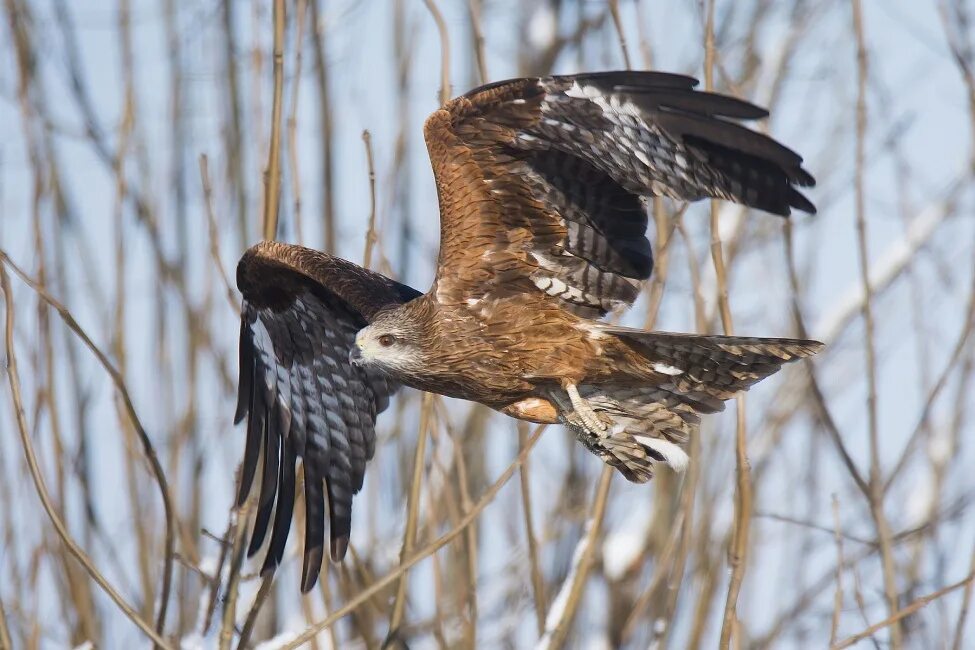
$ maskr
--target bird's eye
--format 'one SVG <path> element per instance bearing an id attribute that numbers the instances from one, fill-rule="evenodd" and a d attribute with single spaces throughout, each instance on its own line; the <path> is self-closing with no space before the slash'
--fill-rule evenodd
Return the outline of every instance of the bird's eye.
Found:
<path id="1" fill-rule="evenodd" d="M 395 341 L 395 337 L 390 334 L 383 334 L 378 339 L 379 344 L 383 347 L 390 347 Z"/>

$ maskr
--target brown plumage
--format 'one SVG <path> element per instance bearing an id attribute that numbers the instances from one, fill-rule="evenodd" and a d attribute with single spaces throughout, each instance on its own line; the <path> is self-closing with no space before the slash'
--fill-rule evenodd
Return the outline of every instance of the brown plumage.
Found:
<path id="1" fill-rule="evenodd" d="M 260 548 L 275 511 L 265 570 L 273 570 L 281 560 L 290 524 L 297 458 L 303 458 L 307 520 L 302 589 L 314 586 L 323 556 L 325 498 L 330 516 L 331 556 L 340 560 L 349 544 L 352 495 L 361 488 L 365 464 L 374 453 L 375 419 L 398 384 L 478 402 L 528 421 L 565 423 L 586 447 L 633 481 L 648 481 L 655 461 L 681 469 L 688 459 L 679 446 L 699 425 L 699 414 L 722 410 L 723 401 L 794 360 L 816 353 L 822 345 L 814 341 L 692 335 L 634 330 L 593 320 L 633 303 L 653 267 L 644 199 L 655 194 L 686 200 L 715 196 L 786 216 L 793 207 L 813 213 L 813 206 L 795 187 L 814 184 L 796 153 L 734 121 L 764 117 L 766 111 L 735 98 L 695 91 L 689 77 L 651 72 L 613 72 L 499 82 L 470 91 L 432 114 L 424 128 L 440 202 L 441 248 L 434 285 L 424 294 L 339 258 L 296 246 L 264 242 L 247 251 L 238 266 L 238 285 L 244 296 L 241 333 L 241 376 L 237 421 L 248 415 L 248 435 L 239 500 L 245 500 L 263 454 L 261 487 L 251 553 Z"/>

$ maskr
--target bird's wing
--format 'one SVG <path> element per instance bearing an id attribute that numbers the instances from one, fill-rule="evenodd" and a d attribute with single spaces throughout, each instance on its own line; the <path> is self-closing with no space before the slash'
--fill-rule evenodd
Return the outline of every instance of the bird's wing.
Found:
<path id="1" fill-rule="evenodd" d="M 814 213 L 814 207 L 795 187 L 815 184 L 797 154 L 768 137 L 736 123 L 768 115 L 765 110 L 734 98 L 694 90 L 694 78 L 653 72 L 610 72 L 579 75 L 516 79 L 483 86 L 457 98 L 430 116 L 425 125 L 425 137 L 435 174 L 441 210 L 441 249 L 435 288 L 439 301 L 473 304 L 486 297 L 501 297 L 512 292 L 533 293 L 581 315 L 593 317 L 632 303 L 653 267 L 650 244 L 646 237 L 647 216 L 643 196 L 660 195 L 687 200 L 718 197 L 786 216 L 794 208 Z"/>
<path id="2" fill-rule="evenodd" d="M 352 497 L 362 486 L 366 461 L 371 459 L 375 446 L 375 421 L 397 386 L 378 374 L 349 364 L 349 353 L 357 333 L 385 306 L 401 304 L 419 295 L 415 290 L 351 263 L 307 248 L 265 241 L 246 251 L 237 268 L 237 284 L 243 295 L 239 349 L 240 361 L 238 399 L 235 424 L 247 417 L 247 437 L 237 505 L 242 505 L 250 492 L 258 466 L 259 457 L 263 457 L 257 513 L 249 554 L 253 555 L 262 545 L 274 510 L 270 542 L 263 570 L 274 570 L 282 558 L 290 526 L 295 494 L 296 463 L 300 457 L 303 465 L 306 520 L 302 589 L 307 592 L 316 582 L 324 552 L 324 523 L 326 495 L 330 520 L 331 556 L 339 560 L 346 552 L 350 533 Z"/>

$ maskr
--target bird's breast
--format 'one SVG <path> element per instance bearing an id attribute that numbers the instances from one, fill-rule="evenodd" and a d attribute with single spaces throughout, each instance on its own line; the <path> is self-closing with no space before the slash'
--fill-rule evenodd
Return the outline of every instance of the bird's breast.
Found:
<path id="1" fill-rule="evenodd" d="M 591 340 L 586 331 L 578 327 L 577 318 L 559 309 L 548 309 L 536 300 L 500 300 L 488 307 L 482 304 L 472 307 L 464 305 L 452 309 L 442 308 L 437 316 L 439 356 L 444 362 L 441 393 L 481 402 L 495 407 L 537 394 L 539 387 L 584 373 L 587 359 L 598 353 L 592 349 L 599 342 Z"/>

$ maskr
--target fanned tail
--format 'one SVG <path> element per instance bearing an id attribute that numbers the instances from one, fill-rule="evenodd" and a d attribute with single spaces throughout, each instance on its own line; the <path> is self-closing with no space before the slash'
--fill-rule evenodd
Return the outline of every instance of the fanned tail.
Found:
<path id="1" fill-rule="evenodd" d="M 605 431 L 596 431 L 582 424 L 562 398 L 557 398 L 563 418 L 584 445 L 631 481 L 644 482 L 650 479 L 654 462 L 663 462 L 680 472 L 689 460 L 681 445 L 699 428 L 700 414 L 724 410 L 723 402 L 779 370 L 784 364 L 816 354 L 824 347 L 821 342 L 796 339 L 742 337 L 651 332 L 601 324 L 599 329 L 619 337 L 636 354 L 620 379 L 612 383 L 584 384 L 578 387 L 579 393 L 592 410 L 607 426 Z"/>

